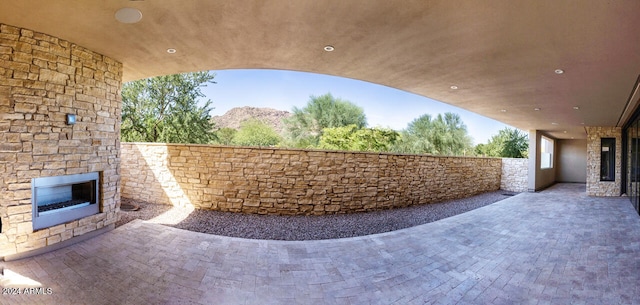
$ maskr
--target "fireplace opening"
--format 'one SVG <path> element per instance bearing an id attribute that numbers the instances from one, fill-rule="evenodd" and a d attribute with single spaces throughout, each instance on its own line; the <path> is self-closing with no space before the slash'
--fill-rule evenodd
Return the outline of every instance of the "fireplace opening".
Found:
<path id="1" fill-rule="evenodd" d="M 33 178 L 32 184 L 33 226 L 35 230 L 49 227 L 95 214 L 99 212 L 98 196 L 99 174 L 95 172 L 93 173 L 49 177 Z"/>
<path id="2" fill-rule="evenodd" d="M 83 206 L 96 203 L 96 194 L 91 190 L 95 190 L 95 180 L 91 181 L 65 185 L 52 186 L 38 189 L 39 200 L 37 200 L 37 208 L 40 215 L 52 212 L 56 212 L 65 209 L 77 208 Z"/>

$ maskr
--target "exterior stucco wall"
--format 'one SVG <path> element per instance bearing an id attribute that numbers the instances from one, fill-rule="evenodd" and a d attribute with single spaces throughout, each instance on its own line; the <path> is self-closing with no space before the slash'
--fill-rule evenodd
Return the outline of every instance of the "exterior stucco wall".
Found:
<path id="1" fill-rule="evenodd" d="M 557 162 L 557 153 L 558 141 L 551 137 L 540 132 L 542 131 L 532 130 L 529 136 L 530 141 L 529 144 L 529 151 L 528 186 L 528 191 L 532 192 L 541 190 L 552 185 L 556 182 Z M 553 158 L 552 162 L 553 166 L 551 168 L 541 169 L 541 154 L 540 149 L 541 141 L 543 136 L 553 141 L 554 145 Z"/>
<path id="2" fill-rule="evenodd" d="M 574 183 L 586 183 L 587 161 L 587 140 L 558 140 L 558 171 L 557 182 Z"/>
<path id="3" fill-rule="evenodd" d="M 420 155 L 406 155 L 270 148 L 259 148 L 172 144 L 122 143 L 122 196 L 157 203 L 175 205 L 192 205 L 196 208 L 248 213 L 288 215 L 314 215 L 358 212 L 416 205 L 466 197 L 480 193 L 499 189 L 501 176 L 501 159 L 492 158 L 444 157 Z"/>

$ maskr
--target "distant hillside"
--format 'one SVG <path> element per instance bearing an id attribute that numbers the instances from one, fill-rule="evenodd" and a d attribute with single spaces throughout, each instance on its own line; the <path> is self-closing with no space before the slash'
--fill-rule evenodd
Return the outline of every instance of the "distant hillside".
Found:
<path id="1" fill-rule="evenodd" d="M 274 130 L 280 134 L 283 134 L 286 129 L 283 119 L 291 116 L 292 115 L 289 111 L 284 111 L 268 108 L 259 108 L 246 106 L 244 107 L 239 107 L 233 108 L 221 116 L 213 116 L 211 120 L 215 123 L 215 130 L 226 127 L 237 129 L 239 129 L 241 123 L 249 119 L 254 118 L 259 120 L 274 128 Z"/>

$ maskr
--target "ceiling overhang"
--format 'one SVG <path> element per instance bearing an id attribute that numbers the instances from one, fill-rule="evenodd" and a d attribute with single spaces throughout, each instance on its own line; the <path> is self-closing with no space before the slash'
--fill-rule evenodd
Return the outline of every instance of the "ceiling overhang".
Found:
<path id="1" fill-rule="evenodd" d="M 372 82 L 411 92 L 466 109 L 525 130 L 541 130 L 557 138 L 585 138 L 584 126 L 615 126 L 630 115 L 629 101 L 640 70 L 640 1 L 603 1 L 599 0 L 567 1 L 546 0 L 538 1 L 487 0 L 469 1 L 427 0 L 414 1 L 350 0 L 289 1 L 285 0 L 234 1 L 198 0 L 181 1 L 167 0 L 129 1 L 24 0 L 2 3 L 0 22 L 56 36 L 123 62 L 125 81 L 160 75 L 191 71 L 248 68 L 284 69 L 336 75 Z M 138 23 L 123 23 L 116 20 L 116 11 L 126 7 L 137 9 L 143 14 Z M 328 44 L 336 48 L 331 53 L 323 50 Z M 556 74 L 555 69 L 562 69 L 564 73 Z"/>

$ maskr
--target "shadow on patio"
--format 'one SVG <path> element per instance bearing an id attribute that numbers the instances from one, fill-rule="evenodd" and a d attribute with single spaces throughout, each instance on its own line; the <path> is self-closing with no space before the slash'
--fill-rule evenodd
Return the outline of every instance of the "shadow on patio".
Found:
<path id="1" fill-rule="evenodd" d="M 446 304 L 533 303 L 637 304 L 640 293 L 640 220 L 627 198 L 598 198 L 585 196 L 584 184 L 559 184 L 540 193 L 524 193 L 485 207 L 439 221 L 399 231 L 353 238 L 315 241 L 280 241 L 240 239 L 190 232 L 138 220 L 92 239 L 46 254 L 5 264 L 5 274 L 18 274 L 51 289 L 51 295 L 2 295 L 9 303 L 104 304 L 146 303 L 193 304 L 276 304 L 431 303 Z M 3 286 L 8 287 L 9 279 L 4 277 Z"/>

